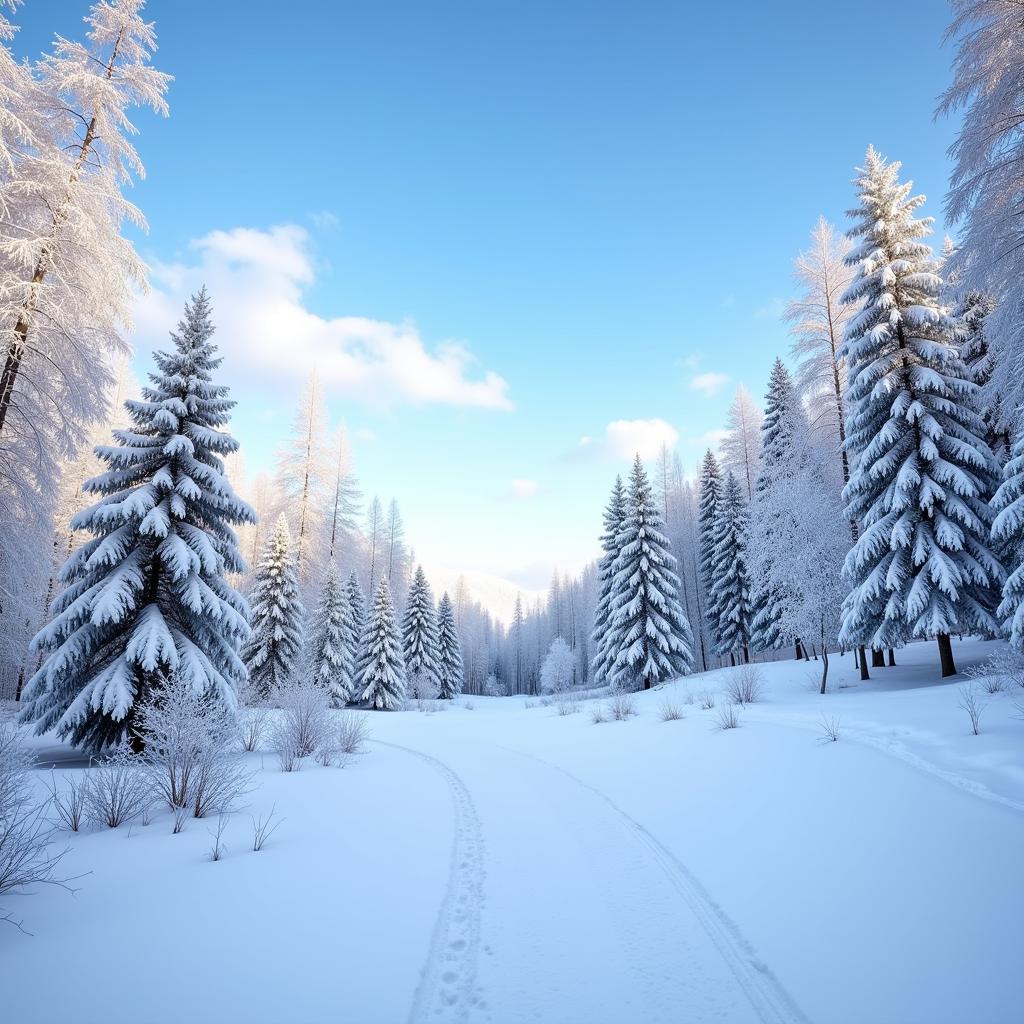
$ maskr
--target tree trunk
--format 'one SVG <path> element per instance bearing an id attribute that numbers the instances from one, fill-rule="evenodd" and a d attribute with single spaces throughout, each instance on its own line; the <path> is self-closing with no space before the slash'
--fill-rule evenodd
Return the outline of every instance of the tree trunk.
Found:
<path id="1" fill-rule="evenodd" d="M 795 639 L 795 660 L 800 660 L 803 656 L 803 652 L 801 642 L 799 638 Z"/>
<path id="2" fill-rule="evenodd" d="M 743 664 L 750 664 L 750 656 L 749 649 L 748 645 L 744 644 L 742 649 L 743 657 Z"/>
<path id="3" fill-rule="evenodd" d="M 865 648 L 862 644 L 857 649 L 860 668 L 861 681 L 870 679 Z"/>
<path id="4" fill-rule="evenodd" d="M 940 656 L 941 672 L 942 678 L 950 677 L 958 673 L 954 661 L 950 635 L 947 633 L 942 633 L 937 636 L 937 642 Z"/>
<path id="5" fill-rule="evenodd" d="M 896 664 L 894 654 L 894 650 L 891 646 L 888 650 L 888 665 L 893 668 Z"/>
<path id="6" fill-rule="evenodd" d="M 827 648 L 823 646 L 822 653 L 822 660 L 823 664 L 821 682 L 820 692 L 823 696 L 826 692 L 826 688 L 829 666 Z"/>
<path id="7" fill-rule="evenodd" d="M 882 649 L 872 648 L 871 667 L 885 667 L 884 653 Z"/>

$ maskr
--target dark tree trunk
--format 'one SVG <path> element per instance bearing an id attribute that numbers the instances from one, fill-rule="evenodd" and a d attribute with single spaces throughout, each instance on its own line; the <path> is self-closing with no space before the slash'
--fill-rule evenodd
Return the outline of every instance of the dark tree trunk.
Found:
<path id="1" fill-rule="evenodd" d="M 795 642 L 795 659 L 800 660 L 803 656 L 803 651 L 800 639 L 798 637 Z"/>
<path id="2" fill-rule="evenodd" d="M 858 658 L 860 666 L 861 681 L 870 679 L 865 648 L 862 644 L 858 648 Z"/>
<path id="3" fill-rule="evenodd" d="M 938 634 L 937 641 L 940 656 L 941 672 L 942 679 L 957 674 L 957 670 L 954 660 L 950 635 L 947 633 Z"/>
<path id="4" fill-rule="evenodd" d="M 884 653 L 882 649 L 872 648 L 871 663 L 871 667 L 885 667 Z"/>
<path id="5" fill-rule="evenodd" d="M 896 664 L 894 654 L 894 649 L 890 647 L 888 650 L 888 665 L 893 668 Z"/>
<path id="6" fill-rule="evenodd" d="M 829 664 L 827 648 L 823 646 L 822 653 L 822 662 L 823 662 L 820 693 L 825 695 L 826 691 Z"/>

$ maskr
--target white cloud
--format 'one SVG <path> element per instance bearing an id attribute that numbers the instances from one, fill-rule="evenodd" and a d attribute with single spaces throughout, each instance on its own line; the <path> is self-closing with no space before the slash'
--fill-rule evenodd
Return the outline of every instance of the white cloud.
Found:
<path id="1" fill-rule="evenodd" d="M 511 492 L 513 497 L 524 499 L 532 497 L 538 493 L 539 489 L 539 485 L 537 481 L 523 478 L 512 480 L 511 487 Z"/>
<path id="2" fill-rule="evenodd" d="M 663 444 L 672 448 L 680 438 L 675 428 L 662 419 L 619 420 L 609 423 L 605 429 L 605 448 L 607 456 L 614 459 L 631 459 L 638 453 L 642 459 L 649 459 L 657 455 Z"/>
<path id="3" fill-rule="evenodd" d="M 700 392 L 706 397 L 710 398 L 718 394 L 721 390 L 731 379 L 728 374 L 710 371 L 695 375 L 690 381 L 690 388 Z"/>
<path id="4" fill-rule="evenodd" d="M 330 230 L 336 228 L 340 222 L 338 216 L 330 210 L 315 211 L 309 215 L 309 219 L 316 228 L 323 230 Z"/>
<path id="5" fill-rule="evenodd" d="M 152 267 L 152 292 L 137 299 L 134 310 L 139 347 L 163 345 L 168 331 L 178 322 L 185 299 L 205 282 L 211 294 L 219 346 L 232 365 L 232 371 L 285 383 L 301 381 L 314 366 L 328 388 L 372 406 L 429 403 L 511 410 L 507 381 L 491 370 L 477 371 L 473 354 L 461 343 L 448 340 L 429 348 L 412 322 L 395 323 L 356 316 L 324 318 L 304 306 L 303 293 L 317 279 L 308 232 L 298 225 L 284 225 L 265 230 L 242 228 L 213 231 L 191 244 L 196 260 Z"/>

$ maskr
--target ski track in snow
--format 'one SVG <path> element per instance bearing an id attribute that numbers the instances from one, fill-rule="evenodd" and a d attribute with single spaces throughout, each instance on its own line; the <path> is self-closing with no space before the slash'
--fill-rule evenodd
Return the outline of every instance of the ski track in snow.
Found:
<path id="1" fill-rule="evenodd" d="M 445 779 L 451 792 L 455 814 L 455 822 L 449 879 L 408 1019 L 408 1024 L 425 1024 L 429 1021 L 445 1024 L 466 1024 L 474 1007 L 483 1008 L 476 985 L 477 966 L 480 942 L 480 919 L 484 901 L 483 838 L 477 811 L 469 792 L 462 780 L 450 767 L 435 757 L 409 747 L 374 739 L 377 744 L 405 752 L 427 763 Z"/>
<path id="2" fill-rule="evenodd" d="M 735 923 L 730 919 L 686 866 L 645 827 L 621 808 L 607 795 L 561 767 L 540 757 L 510 748 L 501 748 L 540 763 L 568 778 L 581 788 L 591 793 L 613 811 L 652 861 L 660 868 L 666 879 L 694 915 L 730 969 L 754 1010 L 764 1024 L 810 1024 L 809 1020 L 744 937 Z"/>

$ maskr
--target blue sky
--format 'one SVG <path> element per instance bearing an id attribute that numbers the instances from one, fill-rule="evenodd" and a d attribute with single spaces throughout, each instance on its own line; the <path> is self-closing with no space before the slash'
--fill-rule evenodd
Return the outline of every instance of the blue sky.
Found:
<path id="1" fill-rule="evenodd" d="M 154 267 L 155 296 L 140 310 L 137 344 L 143 354 L 172 327 L 179 292 L 209 278 L 239 410 L 235 426 L 253 469 L 269 465 L 310 361 L 327 366 L 331 413 L 348 421 L 364 491 L 399 498 L 416 551 L 430 564 L 495 573 L 527 587 L 541 585 L 555 565 L 574 571 L 595 553 L 605 495 L 624 462 L 604 439 L 610 422 L 659 419 L 676 430 L 685 464 L 694 465 L 740 382 L 760 397 L 772 359 L 789 348 L 777 311 L 791 292 L 790 265 L 820 213 L 844 226 L 854 170 L 869 142 L 903 164 L 940 222 L 952 124 L 932 121 L 933 102 L 948 80 L 951 50 L 940 45 L 949 10 L 939 0 L 863 0 L 855 6 L 801 2 L 694 5 L 676 2 L 327 2 L 303 0 L 284 6 L 247 0 L 149 0 L 160 44 L 156 65 L 174 75 L 168 121 L 140 114 L 138 143 L 149 177 L 133 191 L 151 226 L 138 248 Z M 77 35 L 86 0 L 30 0 L 20 13 L 19 52 L 37 53 L 55 31 Z M 329 346 L 354 344 L 356 355 L 387 345 L 393 363 L 354 383 Z M 421 345 L 424 370 L 405 381 L 393 353 Z M 697 374 L 729 376 L 715 394 L 693 388 Z M 278 350 L 246 336 L 245 323 L 279 337 Z M 472 356 L 437 359 L 438 347 L 454 342 Z"/>

